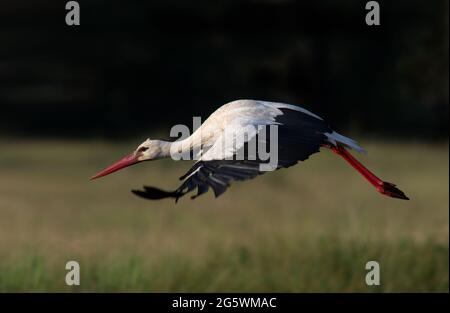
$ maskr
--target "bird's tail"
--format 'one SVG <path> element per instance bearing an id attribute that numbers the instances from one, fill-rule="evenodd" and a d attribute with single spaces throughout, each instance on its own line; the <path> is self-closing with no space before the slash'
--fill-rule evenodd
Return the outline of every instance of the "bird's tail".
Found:
<path id="1" fill-rule="evenodd" d="M 331 146 L 331 150 L 342 157 L 354 168 L 375 187 L 378 192 L 387 196 L 400 199 L 409 200 L 409 198 L 399 189 L 393 184 L 388 182 L 383 181 L 376 176 L 351 155 L 343 146 L 339 144 L 335 146 Z"/>
<path id="2" fill-rule="evenodd" d="M 332 133 L 327 133 L 323 134 L 327 137 L 327 141 L 331 143 L 336 146 L 340 144 L 352 149 L 360 153 L 367 153 L 365 149 L 359 145 L 356 141 L 348 137 L 342 135 L 334 131 L 330 132 Z"/>

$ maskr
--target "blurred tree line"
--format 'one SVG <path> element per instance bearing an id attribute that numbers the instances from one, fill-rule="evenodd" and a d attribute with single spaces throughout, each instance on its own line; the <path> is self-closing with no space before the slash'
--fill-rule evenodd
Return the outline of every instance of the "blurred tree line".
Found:
<path id="1" fill-rule="evenodd" d="M 180 123 L 191 125 L 193 115 L 205 118 L 219 106 L 231 100 L 247 98 L 300 104 L 325 118 L 335 129 L 394 137 L 432 139 L 448 139 L 448 1 L 379 1 L 381 9 L 381 26 L 365 25 L 365 1 L 340 1 L 336 0 L 304 1 L 275 0 L 257 1 L 242 0 L 238 1 L 130 1 L 80 0 L 81 26 L 70 27 L 65 24 L 65 1 L 33 1 L 1 0 L 0 8 L 0 135 L 37 136 L 105 137 L 114 138 L 139 134 L 149 134 L 158 129 L 168 132 L 172 125 Z"/>

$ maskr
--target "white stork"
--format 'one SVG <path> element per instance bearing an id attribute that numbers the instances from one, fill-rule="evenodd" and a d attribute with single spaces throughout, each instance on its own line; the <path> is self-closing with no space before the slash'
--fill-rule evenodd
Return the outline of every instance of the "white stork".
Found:
<path id="1" fill-rule="evenodd" d="M 261 126 L 276 125 L 277 129 L 277 137 L 278 161 L 275 169 L 286 168 L 294 165 L 299 161 L 303 161 L 323 147 L 327 148 L 342 157 L 376 188 L 380 193 L 390 197 L 409 200 L 407 196 L 392 183 L 384 182 L 367 169 L 348 152 L 346 148 L 354 149 L 359 152 L 366 152 L 355 141 L 332 130 L 328 124 L 320 117 L 303 108 L 289 104 L 251 100 L 238 100 L 226 104 L 215 111 L 192 135 L 185 139 L 172 142 L 148 139 L 138 146 L 134 152 L 95 175 L 91 179 L 102 177 L 126 167 L 140 162 L 170 157 L 172 151 L 185 152 L 199 151 L 199 159 L 187 173 L 180 178 L 183 182 L 180 187 L 173 191 L 169 192 L 152 187 L 144 186 L 144 190 L 132 190 L 134 194 L 149 199 L 175 198 L 176 200 L 197 188 L 197 193 L 193 198 L 205 193 L 212 188 L 216 197 L 224 193 L 229 186 L 231 181 L 251 179 L 265 172 L 261 170 L 261 165 L 267 162 L 258 157 L 252 157 L 246 152 L 239 154 L 244 150 L 249 150 L 249 142 L 253 140 L 269 142 L 272 137 L 261 134 Z M 235 140 L 235 136 L 240 134 L 249 129 L 249 125 L 259 131 L 247 133 L 244 141 L 240 143 Z M 244 158 L 237 158 L 238 155 L 244 155 Z M 231 136 L 233 140 L 224 140 Z"/>

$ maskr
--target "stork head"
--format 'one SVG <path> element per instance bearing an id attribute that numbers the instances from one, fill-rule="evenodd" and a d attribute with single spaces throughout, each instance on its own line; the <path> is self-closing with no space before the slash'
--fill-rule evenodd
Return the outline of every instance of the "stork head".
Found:
<path id="1" fill-rule="evenodd" d="M 91 180 L 105 176 L 124 168 L 135 164 L 143 161 L 147 161 L 156 159 L 160 158 L 161 154 L 162 145 L 160 140 L 152 140 L 148 139 L 138 146 L 137 149 L 130 154 L 124 157 L 115 163 L 93 176 Z"/>

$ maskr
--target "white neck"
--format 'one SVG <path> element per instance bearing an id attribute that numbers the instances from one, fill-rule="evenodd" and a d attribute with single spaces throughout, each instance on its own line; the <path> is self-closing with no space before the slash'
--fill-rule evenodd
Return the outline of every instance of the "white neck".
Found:
<path id="1" fill-rule="evenodd" d="M 202 145 L 201 138 L 198 132 L 194 132 L 192 135 L 182 140 L 178 140 L 173 142 L 164 141 L 160 140 L 160 146 L 161 150 L 160 153 L 160 157 L 164 158 L 173 156 L 173 153 L 178 155 L 182 154 L 183 155 L 189 153 L 190 151 L 200 149 Z"/>

